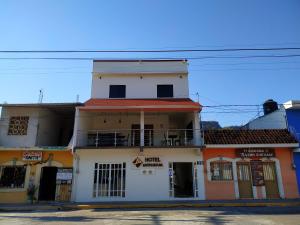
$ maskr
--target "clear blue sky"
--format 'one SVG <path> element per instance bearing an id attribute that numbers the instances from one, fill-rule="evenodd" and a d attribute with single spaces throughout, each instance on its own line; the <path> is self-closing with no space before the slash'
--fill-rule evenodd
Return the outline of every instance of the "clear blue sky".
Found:
<path id="1" fill-rule="evenodd" d="M 174 0 L 98 1 L 51 0 L 47 1 L 24 1 L 2 0 L 0 4 L 0 50 L 55 50 L 78 49 L 82 50 L 95 49 L 150 49 L 193 48 L 276 47 L 300 46 L 300 0 L 260 0 L 242 1 L 238 0 L 224 1 L 212 0 L 178 1 Z M 267 59 L 211 59 L 190 61 L 190 94 L 199 93 L 202 105 L 231 104 L 259 104 L 270 97 L 282 103 L 291 99 L 300 99 L 299 85 L 300 81 L 300 57 L 293 58 Z M 37 102 L 39 89 L 44 89 L 44 102 L 66 102 L 75 101 L 76 95 L 80 94 L 80 100 L 85 102 L 90 96 L 91 72 L 91 61 L 76 61 L 0 60 L 0 102 L 16 103 Z M 155 57 L 193 57 L 211 55 L 233 55 L 216 53 L 187 53 L 183 54 L 84 54 L 44 55 L 40 54 L 28 55 L 1 54 L 0 57 L 52 56 L 110 58 Z M 207 120 L 219 120 L 222 125 L 242 124 L 256 115 L 256 112 L 248 113 L 208 113 L 205 109 L 201 117 Z M 299 50 L 285 53 L 300 54 Z M 259 53 L 238 53 L 236 55 L 255 54 Z M 258 54 L 275 54 L 271 52 Z"/>

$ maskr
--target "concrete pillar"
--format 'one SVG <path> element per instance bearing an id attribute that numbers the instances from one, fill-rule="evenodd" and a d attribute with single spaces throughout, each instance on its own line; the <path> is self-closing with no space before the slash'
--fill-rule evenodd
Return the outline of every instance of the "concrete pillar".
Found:
<path id="1" fill-rule="evenodd" d="M 143 147 L 144 145 L 144 111 L 141 111 L 140 114 L 140 146 Z"/>
<path id="2" fill-rule="evenodd" d="M 193 133 L 194 145 L 199 146 L 202 144 L 201 141 L 200 123 L 199 118 L 199 114 L 198 112 L 194 112 L 193 125 L 193 130 L 194 128 Z"/>

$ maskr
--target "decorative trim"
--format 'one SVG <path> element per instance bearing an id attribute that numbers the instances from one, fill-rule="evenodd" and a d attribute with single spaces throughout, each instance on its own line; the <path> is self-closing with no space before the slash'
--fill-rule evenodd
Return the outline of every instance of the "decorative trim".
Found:
<path id="1" fill-rule="evenodd" d="M 270 147 L 277 148 L 284 147 L 288 148 L 292 148 L 299 147 L 299 144 L 297 143 L 283 143 L 281 144 L 219 144 L 213 145 L 209 144 L 204 146 L 207 148 L 272 148 Z"/>

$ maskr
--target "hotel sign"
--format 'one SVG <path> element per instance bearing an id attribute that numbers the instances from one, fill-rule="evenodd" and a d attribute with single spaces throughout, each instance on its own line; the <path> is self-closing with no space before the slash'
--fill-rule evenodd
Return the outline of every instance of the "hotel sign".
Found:
<path id="1" fill-rule="evenodd" d="M 237 149 L 236 151 L 236 155 L 241 158 L 262 158 L 275 157 L 275 153 L 274 149 L 260 149 L 251 148 L 247 149 Z"/>
<path id="2" fill-rule="evenodd" d="M 32 151 L 30 152 L 23 152 L 23 161 L 41 161 L 42 159 L 42 152 L 38 151 Z"/>
<path id="3" fill-rule="evenodd" d="M 132 163 L 134 164 L 136 168 L 147 167 L 153 167 L 151 168 L 158 167 L 163 167 L 163 164 L 160 158 L 161 157 L 145 156 L 139 156 L 135 158 Z"/>

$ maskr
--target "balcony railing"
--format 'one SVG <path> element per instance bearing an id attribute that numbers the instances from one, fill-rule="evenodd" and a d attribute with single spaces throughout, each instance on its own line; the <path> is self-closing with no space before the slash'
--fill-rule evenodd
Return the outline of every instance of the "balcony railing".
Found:
<path id="1" fill-rule="evenodd" d="M 154 147 L 169 147 L 192 146 L 198 146 L 202 145 L 202 134 L 200 130 L 194 129 L 170 129 L 166 130 L 148 129 L 140 130 L 142 129 L 119 129 L 117 130 L 97 130 L 81 131 L 77 131 L 76 147 L 94 147 L 98 148 L 105 147 L 137 147 L 141 146 Z"/>

